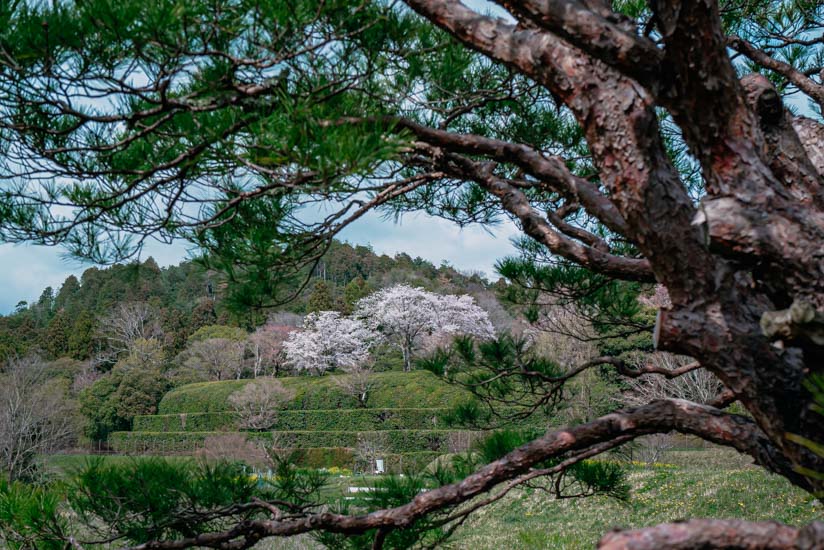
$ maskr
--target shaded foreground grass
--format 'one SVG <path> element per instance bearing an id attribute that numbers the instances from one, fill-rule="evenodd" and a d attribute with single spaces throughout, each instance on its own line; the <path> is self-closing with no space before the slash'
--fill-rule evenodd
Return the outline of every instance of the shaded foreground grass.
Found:
<path id="1" fill-rule="evenodd" d="M 631 465 L 629 478 L 632 488 L 630 500 L 624 503 L 604 497 L 582 499 L 554 500 L 538 489 L 516 489 L 498 502 L 476 512 L 444 548 L 481 550 L 506 548 L 521 549 L 592 549 L 604 533 L 615 527 L 632 528 L 691 518 L 738 518 L 757 521 L 772 520 L 799 525 L 824 518 L 824 506 L 805 493 L 791 486 L 787 481 L 748 464 L 747 458 L 725 448 L 690 451 L 670 451 L 661 463 L 651 466 Z M 349 486 L 367 486 L 373 478 L 333 475 L 325 494 L 331 501 L 345 495 Z M 320 548 L 310 537 L 303 536 L 295 539 L 265 541 L 255 546 L 259 550 L 291 550 Z M 50 467 L 63 472 L 82 465 L 86 457 L 70 456 L 50 457 Z M 107 460 L 124 460 L 128 457 L 107 457 Z"/>
<path id="2" fill-rule="evenodd" d="M 633 490 L 629 502 L 622 503 L 601 496 L 580 500 L 553 500 L 540 490 L 530 489 L 516 490 L 497 503 L 477 512 L 456 535 L 447 547 L 456 549 L 471 548 L 475 550 L 508 548 L 529 549 L 592 549 L 604 533 L 615 527 L 634 528 L 691 518 L 738 518 L 756 521 L 772 520 L 798 525 L 824 517 L 824 507 L 809 495 L 793 487 L 784 479 L 747 464 L 746 458 L 724 449 L 670 452 L 665 459 L 666 463 L 649 467 L 633 466 L 629 478 Z"/>

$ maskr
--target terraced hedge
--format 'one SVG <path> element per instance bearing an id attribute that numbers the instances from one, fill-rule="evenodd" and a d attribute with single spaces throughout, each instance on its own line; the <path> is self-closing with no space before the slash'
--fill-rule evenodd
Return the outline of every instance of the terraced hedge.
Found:
<path id="1" fill-rule="evenodd" d="M 464 389 L 444 383 L 428 371 L 416 371 L 411 373 L 397 372 L 375 373 L 374 378 L 376 387 L 369 396 L 369 407 L 376 409 L 428 408 L 448 407 L 471 397 Z M 227 400 L 229 395 L 245 386 L 251 380 L 233 380 L 190 384 L 173 390 L 165 395 L 159 405 L 158 414 L 203 413 L 226 412 L 231 410 Z M 292 410 L 357 409 L 359 404 L 354 398 L 345 394 L 335 382 L 335 377 L 344 375 L 330 375 L 321 377 L 306 376 L 281 378 L 282 384 L 294 392 L 295 397 L 286 407 Z"/>
<path id="2" fill-rule="evenodd" d="M 290 449 L 300 449 L 326 447 L 336 447 L 355 448 L 358 444 L 359 438 L 369 438 L 380 443 L 390 453 L 403 453 L 429 451 L 439 453 L 453 452 L 467 448 L 471 443 L 481 436 L 483 432 L 448 430 L 386 430 L 382 431 L 296 431 L 246 432 L 248 438 L 258 440 L 268 440 L 279 448 Z M 109 435 L 109 445 L 118 452 L 190 452 L 203 447 L 206 438 L 223 435 L 227 432 L 136 432 L 115 432 Z"/>
<path id="3" fill-rule="evenodd" d="M 270 431 L 260 432 L 240 431 L 237 426 L 237 418 L 230 408 L 227 398 L 252 380 L 211 382 L 187 385 L 167 393 L 161 401 L 157 415 L 134 417 L 133 431 L 110 433 L 109 444 L 114 450 L 126 453 L 191 453 L 203 447 L 207 438 L 239 433 L 252 440 L 268 440 L 269 445 L 294 451 L 296 463 L 311 467 L 353 467 L 354 451 L 361 439 L 370 439 L 386 450 L 384 457 L 387 469 L 394 472 L 420 470 L 442 454 L 465 450 L 484 433 L 445 426 L 443 414 L 456 404 L 470 400 L 472 396 L 463 389 L 445 383 L 425 370 L 410 373 L 388 372 L 375 374 L 375 387 L 370 395 L 369 408 L 360 408 L 355 399 L 345 394 L 336 382 L 337 376 L 280 378 L 284 385 L 294 393 L 294 397 L 278 415 Z M 542 423 L 537 417 L 526 422 L 518 422 L 519 427 Z"/>
<path id="4" fill-rule="evenodd" d="M 417 409 L 357 409 L 282 411 L 270 429 L 281 431 L 297 430 L 302 431 L 359 431 L 421 429 L 444 428 L 440 415 L 447 410 L 440 408 Z M 199 432 L 232 430 L 236 429 L 236 416 L 229 412 L 213 412 L 209 413 L 189 413 L 143 416 L 134 417 L 133 430 L 137 432 Z"/>
<path id="5" fill-rule="evenodd" d="M 139 415 L 134 417 L 132 429 L 137 432 L 179 432 L 232 431 L 236 430 L 236 414 L 229 412 L 217 412 L 213 413 L 188 413 L 161 415 Z"/>

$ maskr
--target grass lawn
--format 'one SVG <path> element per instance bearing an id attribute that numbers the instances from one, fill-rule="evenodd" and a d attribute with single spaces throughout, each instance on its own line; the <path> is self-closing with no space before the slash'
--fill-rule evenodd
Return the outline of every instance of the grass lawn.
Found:
<path id="1" fill-rule="evenodd" d="M 629 477 L 633 492 L 628 503 L 623 503 L 607 498 L 598 497 L 581 500 L 552 500 L 539 490 L 525 489 L 514 491 L 495 504 L 476 512 L 457 533 L 447 548 L 457 549 L 470 548 L 474 550 L 508 548 L 529 549 L 592 549 L 602 534 L 615 527 L 632 528 L 691 518 L 738 518 L 757 521 L 774 520 L 791 524 L 803 524 L 824 517 L 824 507 L 807 494 L 794 488 L 784 479 L 747 464 L 747 460 L 733 452 L 722 450 L 670 452 L 665 463 L 650 467 L 633 467 Z"/>
<path id="2" fill-rule="evenodd" d="M 111 463 L 124 462 L 135 459 L 133 457 L 124 455 L 98 455 L 76 454 L 56 454 L 46 456 L 43 463 L 45 472 L 56 477 L 65 477 L 75 471 L 84 467 L 90 459 L 98 459 Z M 171 460 L 192 460 L 192 457 L 178 456 L 164 457 Z"/>

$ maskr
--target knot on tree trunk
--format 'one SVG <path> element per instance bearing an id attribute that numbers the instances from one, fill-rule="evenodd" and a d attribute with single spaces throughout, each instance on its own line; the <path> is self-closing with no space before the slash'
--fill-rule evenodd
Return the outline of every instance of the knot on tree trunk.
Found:
<path id="1" fill-rule="evenodd" d="M 788 309 L 764 312 L 760 320 L 760 324 L 763 334 L 772 341 L 807 341 L 819 346 L 824 345 L 824 313 L 817 311 L 811 303 L 802 299 L 796 299 Z"/>
<path id="2" fill-rule="evenodd" d="M 784 114 L 784 106 L 781 98 L 774 86 L 765 76 L 757 73 L 753 73 L 741 78 L 741 84 L 745 91 L 747 100 L 750 106 L 757 115 L 762 127 L 775 125 L 782 121 Z"/>
<path id="3" fill-rule="evenodd" d="M 740 80 L 749 107 L 757 117 L 763 140 L 761 144 L 763 156 L 775 176 L 781 181 L 797 200 L 803 203 L 817 203 L 820 207 L 823 199 L 821 185 L 822 166 L 820 158 L 820 142 L 821 126 L 814 121 L 795 123 L 800 118 L 795 116 L 785 108 L 781 97 L 772 82 L 763 75 L 754 73 L 746 76 Z M 799 132 L 799 125 L 803 126 Z"/>

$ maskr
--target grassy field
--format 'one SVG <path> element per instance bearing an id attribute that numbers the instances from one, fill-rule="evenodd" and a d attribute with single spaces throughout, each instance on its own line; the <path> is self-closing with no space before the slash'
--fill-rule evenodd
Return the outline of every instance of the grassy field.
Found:
<path id="1" fill-rule="evenodd" d="M 567 550 L 593 548 L 602 534 L 615 527 L 634 528 L 683 519 L 712 517 L 754 520 L 774 520 L 791 524 L 803 524 L 824 517 L 824 507 L 807 494 L 794 488 L 784 479 L 747 464 L 747 460 L 733 452 L 722 450 L 670 452 L 665 459 L 666 463 L 647 467 L 633 467 L 630 476 L 632 492 L 629 502 L 623 503 L 611 499 L 598 497 L 581 500 L 552 500 L 540 491 L 527 489 L 515 491 L 497 503 L 476 513 L 458 532 L 448 547 L 456 549 L 470 548 L 474 550 L 507 548 Z"/>
<path id="2" fill-rule="evenodd" d="M 631 528 L 684 519 L 709 517 L 772 520 L 799 525 L 824 518 L 824 506 L 805 493 L 792 487 L 782 478 L 768 474 L 759 468 L 749 465 L 747 458 L 722 448 L 691 451 L 669 451 L 661 463 L 651 466 L 630 466 L 631 497 L 627 503 L 600 497 L 554 501 L 538 489 L 515 490 L 498 502 L 475 513 L 444 548 L 481 550 L 514 549 L 555 549 L 564 550 L 593 548 L 602 534 L 614 527 Z M 357 476 L 332 476 L 326 494 L 331 501 L 346 493 L 349 486 L 367 486 L 371 479 Z M 297 539 L 264 541 L 257 546 L 258 550 L 294 550 L 319 548 L 310 538 L 304 536 Z M 48 464 L 55 473 L 68 471 L 83 464 L 87 457 L 75 455 L 50 457 Z M 128 460 L 128 457 L 106 457 L 105 460 Z"/>
<path id="3" fill-rule="evenodd" d="M 599 497 L 585 499 L 553 500 L 540 490 L 515 490 L 498 502 L 476 512 L 443 548 L 458 550 L 542 549 L 559 550 L 593 549 L 601 536 L 614 527 L 631 528 L 684 519 L 710 517 L 755 520 L 773 520 L 799 525 L 824 518 L 824 506 L 779 477 L 768 474 L 759 468 L 750 466 L 747 458 L 726 450 L 711 449 L 694 451 L 674 451 L 667 454 L 663 462 L 653 466 L 632 466 L 630 476 L 632 495 L 627 503 Z M 307 536 L 292 540 L 270 540 L 257 544 L 257 550 L 313 550 L 319 547 Z"/>

